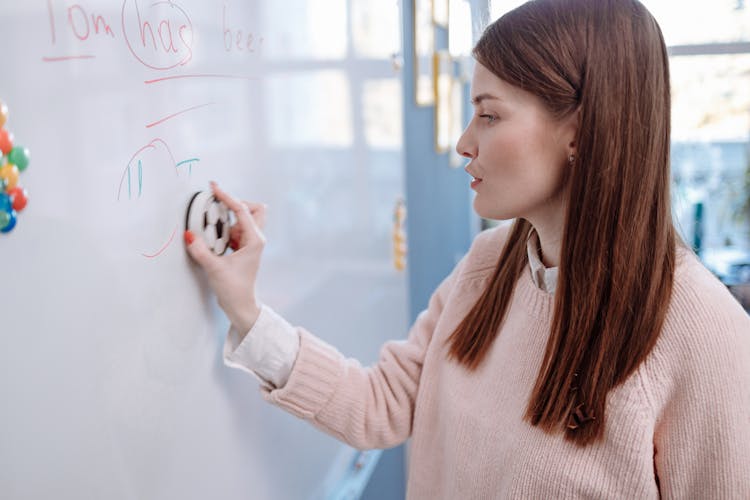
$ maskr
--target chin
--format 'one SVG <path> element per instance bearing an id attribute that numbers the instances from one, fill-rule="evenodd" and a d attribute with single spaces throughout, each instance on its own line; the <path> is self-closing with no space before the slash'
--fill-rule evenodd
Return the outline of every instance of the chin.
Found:
<path id="1" fill-rule="evenodd" d="M 507 208 L 499 207 L 487 207 L 478 202 L 477 198 L 475 197 L 473 205 L 475 212 L 481 217 L 485 219 L 501 221 L 511 220 L 520 217 L 518 212 Z"/>

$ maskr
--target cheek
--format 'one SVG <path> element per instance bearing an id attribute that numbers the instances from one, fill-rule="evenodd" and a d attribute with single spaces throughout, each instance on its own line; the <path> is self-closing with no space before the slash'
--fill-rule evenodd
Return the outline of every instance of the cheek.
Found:
<path id="1" fill-rule="evenodd" d="M 559 151 L 552 148 L 549 142 L 542 138 L 530 141 L 528 136 L 520 138 L 507 136 L 493 144 L 492 153 L 492 177 L 491 181 L 493 189 L 514 199 L 522 199 L 528 202 L 538 202 L 555 197 L 563 187 L 566 164 Z"/>
<path id="2" fill-rule="evenodd" d="M 520 128 L 507 129 L 512 127 L 506 126 L 504 130 L 500 130 L 488 138 L 485 150 L 488 165 L 493 171 L 501 173 L 511 174 L 517 171 L 522 171 L 524 163 L 528 161 L 533 154 L 534 149 L 534 145 L 525 137 L 524 130 Z"/>
<path id="3" fill-rule="evenodd" d="M 501 123 L 493 129 L 488 131 L 480 142 L 480 157 L 484 157 L 480 163 L 490 170 L 499 174 L 538 180 L 544 179 L 558 181 L 561 177 L 566 164 L 564 153 L 553 138 L 555 131 L 537 120 L 517 120 Z"/>
<path id="4" fill-rule="evenodd" d="M 536 185 L 550 176 L 555 170 L 549 162 L 543 145 L 536 141 L 531 141 L 528 136 L 524 134 L 522 130 L 517 130 L 511 135 L 506 135 L 492 144 L 492 159 L 493 171 L 507 182 L 519 182 L 523 183 L 532 182 Z"/>
<path id="5" fill-rule="evenodd" d="M 547 199 L 555 197 L 563 187 L 564 181 L 564 165 L 556 158 L 547 156 L 545 157 L 536 157 L 534 164 L 529 164 L 528 179 L 528 183 L 529 187 L 534 186 L 531 190 L 535 192 L 535 197 L 542 199 Z"/>
<path id="6" fill-rule="evenodd" d="M 528 173 L 548 188 L 553 189 L 561 185 L 568 166 L 567 159 L 564 152 L 555 143 L 552 138 L 551 134 L 538 131 L 538 133 L 528 136 L 534 140 L 528 140 L 524 145 L 524 149 L 523 153 L 527 161 L 527 165 Z"/>

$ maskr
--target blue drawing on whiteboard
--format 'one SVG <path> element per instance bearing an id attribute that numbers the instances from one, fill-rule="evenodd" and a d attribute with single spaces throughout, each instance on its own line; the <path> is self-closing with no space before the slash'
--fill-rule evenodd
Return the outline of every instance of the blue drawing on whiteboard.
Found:
<path id="1" fill-rule="evenodd" d="M 178 168 L 183 165 L 186 164 L 188 165 L 188 171 L 189 175 L 192 174 L 192 169 L 193 163 L 200 162 L 200 158 L 191 158 L 189 159 L 183 160 L 177 163 L 176 166 Z"/>

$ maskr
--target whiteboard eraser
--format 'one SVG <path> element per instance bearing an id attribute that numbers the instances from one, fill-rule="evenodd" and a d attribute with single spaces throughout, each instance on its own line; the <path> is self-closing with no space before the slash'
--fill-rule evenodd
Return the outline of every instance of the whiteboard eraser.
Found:
<path id="1" fill-rule="evenodd" d="M 223 255 L 226 251 L 230 238 L 230 213 L 228 207 L 214 196 L 211 191 L 199 191 L 193 195 L 188 205 L 186 217 L 186 229 L 204 240 L 213 253 L 217 255 Z"/>

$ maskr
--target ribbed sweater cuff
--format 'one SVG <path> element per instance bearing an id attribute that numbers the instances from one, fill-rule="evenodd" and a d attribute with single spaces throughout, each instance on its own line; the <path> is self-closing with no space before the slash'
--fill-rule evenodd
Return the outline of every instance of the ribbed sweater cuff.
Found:
<path id="1" fill-rule="evenodd" d="M 265 400 L 284 409 L 301 418 L 310 419 L 315 417 L 331 398 L 337 389 L 344 375 L 344 358 L 336 349 L 300 328 L 300 348 L 289 378 L 285 386 L 279 389 L 261 388 L 262 393 Z"/>

